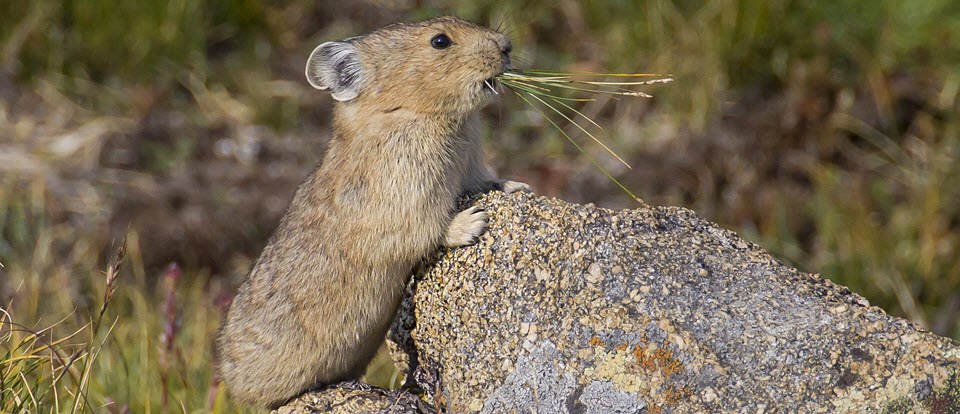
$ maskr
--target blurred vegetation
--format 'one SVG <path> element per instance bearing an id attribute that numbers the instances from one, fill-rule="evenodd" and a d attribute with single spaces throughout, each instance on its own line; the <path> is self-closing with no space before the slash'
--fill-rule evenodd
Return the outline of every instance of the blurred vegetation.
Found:
<path id="1" fill-rule="evenodd" d="M 747 236 L 800 269 L 819 272 L 867 297 L 872 303 L 944 335 L 960 338 L 960 29 L 960 4 L 953 0 L 808 2 L 783 0 L 509 1 L 232 1 L 9 0 L 0 3 L 0 293 L 4 322 L 0 332 L 0 412 L 29 406 L 71 408 L 85 361 L 91 361 L 87 408 L 97 411 L 234 411 L 213 379 L 211 343 L 222 307 L 255 258 L 299 182 L 320 158 L 329 127 L 330 99 L 308 88 L 301 78 L 304 57 L 319 42 L 363 33 L 391 22 L 449 14 L 503 29 L 514 41 L 517 66 L 542 69 L 674 73 L 677 83 L 652 88 L 653 101 L 599 100 L 581 109 L 606 128 L 606 139 L 635 169 L 626 171 L 591 145 L 585 146 L 649 203 L 684 205 Z M 486 110 L 491 161 L 502 175 L 529 182 L 543 194 L 615 208 L 632 208 L 631 202 L 541 118 L 511 96 Z M 94 336 L 87 324 L 98 315 L 113 243 L 129 233 L 127 258 L 105 319 L 112 329 Z M 381 357 L 370 380 L 386 385 L 394 371 Z M 57 356 L 43 345 L 68 336 Z M 164 270 L 171 261 L 182 264 L 183 277 Z M 90 359 L 92 344 L 102 350 Z"/>

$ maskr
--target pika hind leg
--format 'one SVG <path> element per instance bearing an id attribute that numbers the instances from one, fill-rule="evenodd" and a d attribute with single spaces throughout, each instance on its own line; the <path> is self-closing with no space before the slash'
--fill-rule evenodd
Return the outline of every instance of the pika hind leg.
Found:
<path id="1" fill-rule="evenodd" d="M 451 221 L 447 229 L 444 244 L 448 247 L 459 247 L 474 244 L 487 227 L 487 215 L 484 210 L 476 206 L 473 206 L 456 214 Z"/>

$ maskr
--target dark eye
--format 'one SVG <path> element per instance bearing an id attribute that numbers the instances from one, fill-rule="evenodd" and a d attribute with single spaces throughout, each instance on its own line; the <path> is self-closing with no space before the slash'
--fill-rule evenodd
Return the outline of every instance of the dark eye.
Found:
<path id="1" fill-rule="evenodd" d="M 431 46 L 436 49 L 444 49 L 448 47 L 452 44 L 452 40 L 448 36 L 444 34 L 439 34 L 434 36 L 431 40 Z"/>

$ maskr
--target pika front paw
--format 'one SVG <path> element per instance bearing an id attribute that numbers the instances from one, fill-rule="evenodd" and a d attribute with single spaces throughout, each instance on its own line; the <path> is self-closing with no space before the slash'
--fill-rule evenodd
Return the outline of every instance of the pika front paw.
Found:
<path id="1" fill-rule="evenodd" d="M 504 180 L 499 183 L 502 191 L 508 194 L 520 191 L 525 192 L 533 192 L 532 187 L 528 184 L 523 182 L 507 180 Z"/>
<path id="2" fill-rule="evenodd" d="M 445 245 L 448 247 L 459 247 L 474 244 L 487 227 L 487 220 L 488 216 L 484 210 L 476 206 L 472 206 L 454 216 L 448 227 L 445 239 Z"/>

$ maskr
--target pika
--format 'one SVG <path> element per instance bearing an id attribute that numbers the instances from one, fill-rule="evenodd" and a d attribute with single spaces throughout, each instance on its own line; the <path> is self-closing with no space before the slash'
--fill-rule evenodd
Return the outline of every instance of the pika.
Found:
<path id="1" fill-rule="evenodd" d="M 473 244 L 486 227 L 487 214 L 476 206 L 456 213 L 456 197 L 490 190 L 529 191 L 527 184 L 497 179 L 484 163 L 481 145 L 474 127 L 479 111 L 497 91 L 495 77 L 510 67 L 511 42 L 502 34 L 453 17 L 443 17 L 413 24 L 394 24 L 366 35 L 320 44 L 308 57 L 305 77 L 314 88 L 329 91 L 335 101 L 332 138 L 320 164 L 298 188 L 285 214 L 229 308 L 217 340 L 220 360 L 219 373 L 235 401 L 273 409 L 311 388 L 360 377 L 377 350 L 396 311 L 414 265 L 440 246 L 455 247 Z"/>

